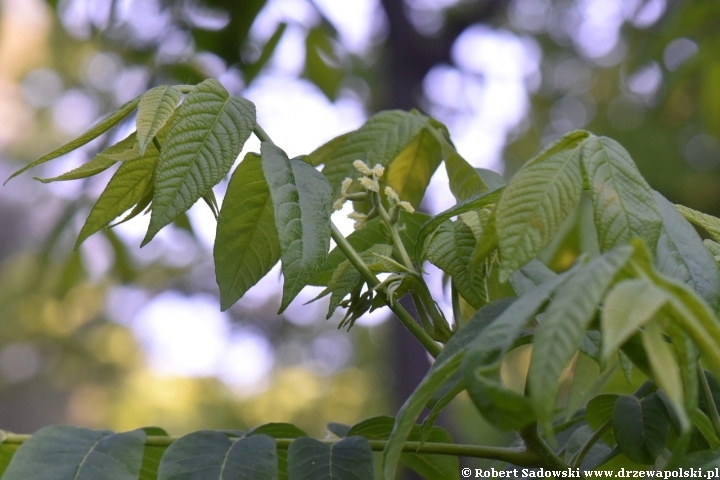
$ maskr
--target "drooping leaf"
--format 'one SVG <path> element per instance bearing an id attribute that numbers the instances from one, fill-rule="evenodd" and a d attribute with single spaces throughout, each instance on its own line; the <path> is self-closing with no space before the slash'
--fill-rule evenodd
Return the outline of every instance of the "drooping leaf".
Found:
<path id="1" fill-rule="evenodd" d="M 167 449 L 161 460 L 158 472 L 158 480 L 192 480 L 200 478 L 204 480 L 229 480 L 237 478 L 249 478 L 260 480 L 273 480 L 277 478 L 277 465 L 275 441 L 267 435 L 253 435 L 233 440 L 220 431 L 197 431 L 184 436 L 172 443 Z"/>
<path id="2" fill-rule="evenodd" d="M 367 440 L 361 436 L 355 435 L 346 438 L 332 445 L 328 445 L 309 437 L 301 437 L 292 442 L 288 450 L 288 480 L 373 480 L 375 476 L 372 451 Z"/>
<path id="3" fill-rule="evenodd" d="M 147 244 L 158 231 L 188 209 L 224 177 L 232 166 L 255 125 L 255 106 L 243 98 L 231 97 L 217 80 L 209 79 L 197 85 L 177 110 L 169 126 L 166 140 L 162 148 L 156 171 L 152 213 L 149 229 L 141 245 Z"/>
<path id="4" fill-rule="evenodd" d="M 634 462 L 648 465 L 653 463 L 662 451 L 669 433 L 670 423 L 664 405 L 656 393 L 646 396 L 642 401 L 633 396 L 623 395 L 616 400 L 613 411 L 613 430 L 618 449 Z"/>
<path id="5" fill-rule="evenodd" d="M 483 168 L 475 168 L 476 173 L 482 180 L 485 185 L 491 190 L 495 190 L 503 187 L 507 185 L 507 183 L 502 175 L 492 170 Z"/>
<path id="6" fill-rule="evenodd" d="M 682 205 L 676 204 L 675 207 L 682 215 L 688 221 L 704 229 L 716 242 L 720 242 L 720 219 L 718 218 L 698 211 Z"/>
<path id="7" fill-rule="evenodd" d="M 554 294 L 553 301 L 546 311 L 535 337 L 531 362 L 528 374 L 528 386 L 538 419 L 543 428 L 548 429 L 552 418 L 558 390 L 558 383 L 562 372 L 577 350 L 585 332 L 595 315 L 599 303 L 605 294 L 618 271 L 627 263 L 633 253 L 632 246 L 623 246 L 597 257 L 584 266 L 562 287 Z"/>
<path id="8" fill-rule="evenodd" d="M 459 331 L 453 335 L 436 359 L 429 371 L 415 390 L 402 406 L 396 418 L 392 433 L 383 455 L 384 460 L 383 467 L 385 478 L 394 478 L 395 471 L 402 451 L 403 444 L 416 426 L 415 422 L 422 410 L 440 386 L 451 380 L 459 380 L 455 375 L 459 369 L 464 355 L 471 344 L 491 322 L 509 310 L 508 305 L 509 301 L 502 301 L 495 304 L 488 305 L 477 311 Z"/>
<path id="9" fill-rule="evenodd" d="M 441 148 L 437 140 L 427 128 L 420 131 L 394 159 L 389 165 L 383 178 L 388 185 L 396 191 L 402 200 L 407 201 L 415 207 L 419 206 L 432 176 L 442 160 Z"/>
<path id="10" fill-rule="evenodd" d="M 535 315 L 548 300 L 553 291 L 565 280 L 571 271 L 557 276 L 542 284 L 520 297 L 489 325 L 484 329 L 482 334 L 471 344 L 463 360 L 463 369 L 465 382 L 469 395 L 484 418 L 492 424 L 502 429 L 521 428 L 535 422 L 535 414 L 528 399 L 522 395 L 508 389 L 504 386 L 500 377 L 500 368 L 503 358 L 530 319 Z"/>
<path id="11" fill-rule="evenodd" d="M 261 164 L 269 189 L 273 207 L 275 224 L 278 233 L 284 280 L 282 301 L 279 312 L 283 311 L 299 292 L 319 271 L 328 256 L 330 237 L 330 219 L 332 199 L 331 189 L 326 179 L 316 170 L 305 162 L 295 159 L 290 160 L 285 153 L 273 144 L 264 142 L 261 147 Z"/>
<path id="12" fill-rule="evenodd" d="M 419 230 L 417 240 L 415 247 L 415 261 L 421 266 L 423 258 L 422 255 L 425 250 L 425 243 L 427 239 L 435 230 L 440 225 L 452 217 L 468 211 L 480 209 L 490 204 L 495 203 L 500 196 L 502 190 L 489 191 L 479 194 L 461 202 L 426 221 Z"/>
<path id="13" fill-rule="evenodd" d="M 463 158 L 457 152 L 447 141 L 442 141 L 442 152 L 448 177 L 449 187 L 457 202 L 460 202 L 490 189 L 483 181 L 474 168 Z"/>
<path id="14" fill-rule="evenodd" d="M 173 115 L 182 97 L 182 93 L 178 88 L 161 85 L 151 89 L 143 94 L 138 105 L 138 112 L 136 118 L 136 127 L 137 139 L 140 156 L 143 155 L 148 145 Z"/>
<path id="15" fill-rule="evenodd" d="M 454 222 L 447 221 L 439 226 L 426 247 L 425 258 L 452 277 L 455 286 L 464 299 L 476 310 L 488 300 L 484 295 L 483 274 L 478 268 L 471 277 L 467 268 L 476 243 L 472 230 L 463 221 L 459 220 Z"/>
<path id="16" fill-rule="evenodd" d="M 372 117 L 359 129 L 350 133 L 340 147 L 325 161 L 325 165 L 322 171 L 327 178 L 333 189 L 333 198 L 338 198 L 342 181 L 347 177 L 352 178 L 358 178 L 358 173 L 352 163 L 359 158 L 371 167 L 377 164 L 387 167 L 406 147 L 411 141 L 428 123 L 428 118 L 416 112 L 394 110 L 382 112 Z"/>
<path id="17" fill-rule="evenodd" d="M 663 273 L 677 279 L 692 288 L 714 308 L 720 307 L 720 270 L 712 255 L 703 246 L 702 240 L 690 223 L 685 220 L 678 212 L 671 203 L 658 193 L 653 192 L 662 217 L 663 227 L 658 243 L 656 257 L 659 270 Z"/>
<path id="18" fill-rule="evenodd" d="M 364 251 L 376 244 L 386 243 L 392 240 L 385 234 L 380 218 L 376 217 L 368 222 L 361 230 L 354 231 L 346 238 L 355 251 Z M 400 214 L 398 226 L 405 227 L 398 233 L 407 252 L 414 251 L 416 238 L 421 227 L 430 217 L 425 214 L 417 212 L 411 213 L 402 210 Z M 337 247 L 331 251 L 321 269 L 311 281 L 310 285 L 326 286 L 332 277 L 333 273 L 341 263 L 347 259 L 344 253 Z"/>
<path id="19" fill-rule="evenodd" d="M 612 354 L 640 328 L 646 324 L 658 311 L 667 300 L 666 294 L 660 289 L 642 279 L 632 279 L 622 281 L 612 288 L 606 298 L 601 316 L 601 323 L 603 335 L 602 348 L 602 357 L 607 360 Z"/>
<path id="20" fill-rule="evenodd" d="M 3 476 L 7 480 L 137 480 L 141 466 L 145 437 L 145 432 L 141 430 L 117 434 L 106 431 L 91 430 L 67 425 L 56 425 L 42 428 L 32 436 L 17 450 Z"/>
<path id="21" fill-rule="evenodd" d="M 589 185 L 594 211 L 594 218 L 601 251 L 606 251 L 620 245 L 628 243 L 631 239 L 638 237 L 644 239 L 651 251 L 655 251 L 662 224 L 662 219 L 652 191 L 640 173 L 626 150 L 615 141 L 606 137 L 589 137 L 582 145 L 582 161 Z"/>
<path id="22" fill-rule="evenodd" d="M 280 257 L 280 247 L 269 189 L 262 170 L 260 156 L 249 152 L 232 175 L 220 213 L 217 225 L 216 238 L 213 251 L 214 255 L 216 277 L 220 292 L 221 309 L 226 310 L 246 293 L 248 289 L 254 285 L 276 264 Z"/>
<path id="23" fill-rule="evenodd" d="M 119 161 L 127 161 L 141 158 L 136 147 L 136 143 L 135 132 L 130 135 L 116 144 L 109 147 L 96 155 L 89 161 L 70 171 L 56 177 L 50 178 L 43 178 L 33 177 L 37 180 L 43 183 L 72 180 L 90 177 L 106 170 Z"/>
<path id="24" fill-rule="evenodd" d="M 13 173 L 5 182 L 5 183 L 29 169 L 61 156 L 86 144 L 104 133 L 132 112 L 138 104 L 140 100 L 139 96 L 125 103 L 103 120 L 74 140 L 54 150 Z"/>
<path id="25" fill-rule="evenodd" d="M 537 256 L 544 247 L 548 245 L 565 219 L 579 201 L 583 185 L 580 158 L 582 144 L 589 134 L 583 131 L 576 131 L 567 134 L 552 144 L 522 167 L 505 188 L 496 210 L 501 269 L 500 276 L 503 280 L 519 267 Z"/>
<path id="26" fill-rule="evenodd" d="M 148 183 L 152 181 L 153 175 L 158 159 L 158 153 L 153 145 L 146 150 L 145 155 L 142 159 L 123 163 L 115 173 L 93 207 L 80 232 L 74 248 L 77 249 L 83 241 L 142 200 Z"/>
<path id="27" fill-rule="evenodd" d="M 153 445 L 146 442 L 144 447 L 140 474 L 137 480 L 157 480 L 157 475 L 160 461 L 167 448 L 166 446 L 158 445 Z M 147 427 L 142 429 L 146 434 L 148 436 L 158 436 L 167 437 L 167 431 L 157 427 Z"/>

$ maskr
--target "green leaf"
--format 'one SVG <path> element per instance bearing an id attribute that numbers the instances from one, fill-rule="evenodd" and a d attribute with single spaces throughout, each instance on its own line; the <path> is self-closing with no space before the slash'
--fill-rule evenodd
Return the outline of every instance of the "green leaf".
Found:
<path id="1" fill-rule="evenodd" d="M 147 244 L 157 232 L 187 210 L 225 176 L 232 166 L 255 125 L 255 106 L 245 99 L 233 97 L 216 80 L 210 79 L 197 85 L 177 110 L 170 123 L 166 140 L 162 148 L 156 171 L 152 213 L 149 229 L 141 245 Z"/>
<path id="2" fill-rule="evenodd" d="M 116 434 L 106 431 L 100 431 L 64 425 L 44 427 L 28 439 L 16 452 L 3 476 L 3 480 L 137 480 L 141 467 L 145 434 L 142 430 Z"/>
<path id="3" fill-rule="evenodd" d="M 335 100 L 338 87 L 344 75 L 339 58 L 338 58 L 332 41 L 324 28 L 317 27 L 310 29 L 306 36 L 305 73 L 310 80 L 317 85 L 320 89 L 331 101 Z"/>
<path id="4" fill-rule="evenodd" d="M 612 419 L 615 403 L 619 395 L 613 394 L 602 394 L 595 397 L 588 402 L 585 412 L 586 420 L 591 429 L 595 431 L 607 421 Z M 615 443 L 613 432 L 610 428 L 601 438 L 608 446 L 613 447 Z"/>
<path id="5" fill-rule="evenodd" d="M 515 270 L 537 256 L 544 247 L 548 245 L 565 219 L 579 201 L 583 186 L 580 162 L 580 152 L 584 141 L 590 135 L 583 131 L 575 131 L 565 135 L 523 166 L 507 185 L 496 209 L 500 259 L 501 266 L 500 277 L 504 280 Z"/>
<path id="6" fill-rule="evenodd" d="M 428 402 L 428 407 L 430 408 L 430 412 L 421 425 L 422 442 L 427 442 L 430 434 L 434 426 L 436 419 L 446 406 L 450 404 L 456 397 L 466 389 L 463 380 L 462 372 L 458 371 L 455 376 L 457 380 L 453 377 L 436 391 Z M 443 393 L 439 397 L 438 393 Z"/>
<path id="7" fill-rule="evenodd" d="M 158 153 L 154 146 L 150 146 L 142 159 L 123 163 L 113 176 L 93 207 L 80 232 L 74 248 L 75 250 L 91 235 L 107 225 L 113 220 L 142 200 L 148 186 L 152 179 L 158 158 Z"/>
<path id="8" fill-rule="evenodd" d="M 334 156 L 336 151 L 341 147 L 346 140 L 353 132 L 349 132 L 336 137 L 322 145 L 308 155 L 311 160 L 312 165 L 316 167 L 325 164 L 328 160 Z"/>
<path id="9" fill-rule="evenodd" d="M 72 180 L 90 177 L 106 170 L 119 161 L 128 161 L 142 158 L 137 149 L 135 133 L 133 133 L 116 144 L 109 147 L 96 155 L 89 161 L 74 169 L 59 176 L 51 178 L 43 178 L 33 177 L 37 180 L 43 183 Z"/>
<path id="10" fill-rule="evenodd" d="M 13 173 L 5 182 L 5 183 L 29 169 L 61 156 L 86 144 L 101 135 L 115 125 L 132 112 L 138 104 L 140 100 L 140 95 L 124 104 L 102 121 L 90 129 L 74 140 L 54 150 Z"/>
<path id="11" fill-rule="evenodd" d="M 720 447 L 720 440 L 711 421 L 705 413 L 698 409 L 695 409 L 691 415 L 692 421 L 706 440 L 711 448 L 714 449 Z"/>
<path id="12" fill-rule="evenodd" d="M 546 311 L 539 329 L 536 333 L 528 376 L 528 386 L 538 419 L 542 427 L 548 430 L 554 412 L 559 380 L 564 369 L 575 353 L 587 329 L 594 317 L 600 302 L 615 276 L 631 257 L 634 249 L 630 246 L 623 246 L 597 257 L 578 270 L 566 284 L 553 294 L 553 301 Z"/>
<path id="13" fill-rule="evenodd" d="M 254 435 L 242 438 L 232 439 L 222 432 L 214 431 L 197 431 L 184 436 L 172 443 L 167 449 L 161 460 L 158 472 L 158 480 L 192 480 L 200 478 L 204 480 L 228 480 L 238 478 L 266 479 L 273 480 L 277 478 L 277 465 L 275 441 L 267 435 Z"/>
<path id="14" fill-rule="evenodd" d="M 533 259 L 511 275 L 509 280 L 516 294 L 520 296 L 556 276 L 557 274 L 551 270 L 543 263 L 537 259 Z"/>
<path id="15" fill-rule="evenodd" d="M 440 478 L 450 480 L 458 478 L 459 464 L 457 457 L 432 454 L 418 454 L 405 452 L 400 455 L 400 461 L 426 479 L 431 480 Z M 364 420 L 353 426 L 347 435 L 359 435 L 369 440 L 387 440 L 391 435 L 395 420 L 392 416 L 379 416 Z M 447 431 L 439 427 L 428 428 L 427 434 L 423 439 L 419 425 L 414 425 L 406 441 L 418 441 L 438 443 L 453 443 Z"/>
<path id="16" fill-rule="evenodd" d="M 385 478 L 394 478 L 395 471 L 402 451 L 403 444 L 416 426 L 415 421 L 439 387 L 454 378 L 455 374 L 459 369 L 464 355 L 472 343 L 491 321 L 501 316 L 510 309 L 505 302 L 489 305 L 477 311 L 459 331 L 453 335 L 436 359 L 429 371 L 399 411 L 389 441 L 384 450 L 384 472 Z"/>
<path id="17" fill-rule="evenodd" d="M 483 273 L 479 268 L 470 277 L 468 265 L 476 244 L 475 236 L 472 231 L 462 220 L 454 221 L 447 221 L 439 226 L 428 243 L 424 256 L 433 264 L 452 277 L 455 286 L 464 299 L 475 309 L 480 308 L 487 300 L 484 294 Z"/>
<path id="18" fill-rule="evenodd" d="M 703 245 L 702 240 L 690 223 L 685 220 L 678 212 L 671 203 L 658 193 L 654 192 L 655 199 L 662 215 L 663 227 L 657 247 L 656 262 L 660 271 L 684 283 L 693 289 L 715 309 L 720 308 L 720 270 L 712 255 Z"/>
<path id="19" fill-rule="evenodd" d="M 138 480 L 157 480 L 157 475 L 160 461 L 167 448 L 166 446 L 145 444 L 144 448 L 143 455 L 139 478 Z M 167 432 L 161 428 L 155 427 L 146 427 L 141 429 L 146 433 L 147 436 L 167 436 Z"/>
<path id="20" fill-rule="evenodd" d="M 246 433 L 246 436 L 253 435 L 267 435 L 274 438 L 281 438 L 285 439 L 303 437 L 308 434 L 294 425 L 287 423 L 269 423 L 257 427 Z M 276 452 L 278 463 L 278 476 L 279 480 L 287 480 L 287 461 L 288 453 L 287 449 L 277 448 Z"/>
<path id="21" fill-rule="evenodd" d="M 521 296 L 490 324 L 470 346 L 463 360 L 463 368 L 466 387 L 471 398 L 480 412 L 487 421 L 502 429 L 518 429 L 526 426 L 535 421 L 535 414 L 528 399 L 522 395 L 505 388 L 500 377 L 500 368 L 504 355 L 508 352 L 526 324 L 541 308 L 548 300 L 553 291 L 566 279 L 569 272 L 553 278 Z"/>
<path id="22" fill-rule="evenodd" d="M 271 143 L 263 142 L 261 146 L 261 164 L 268 185 L 273 206 L 275 224 L 278 233 L 284 280 L 282 301 L 279 312 L 283 312 L 303 287 L 307 285 L 320 269 L 328 256 L 330 237 L 330 217 L 332 206 L 331 188 L 324 177 L 311 166 L 300 160 L 294 159 L 290 160 L 283 151 Z"/>
<path id="23" fill-rule="evenodd" d="M 624 395 L 619 397 L 615 403 L 613 411 L 613 431 L 619 449 L 633 462 L 649 465 L 654 463 L 656 459 L 663 450 L 669 433 L 670 424 L 665 407 L 657 394 L 653 393 L 640 401 L 636 397 Z"/>
<path id="24" fill-rule="evenodd" d="M 433 134 L 426 128 L 420 131 L 394 159 L 389 165 L 383 178 L 388 185 L 396 191 L 402 200 L 407 201 L 415 207 L 419 206 L 432 176 L 442 160 L 441 148 Z"/>
<path id="25" fill-rule="evenodd" d="M 442 152 L 449 181 L 449 187 L 456 200 L 460 202 L 490 189 L 484 182 L 476 170 L 461 156 L 457 152 L 454 147 L 446 141 L 442 141 Z"/>
<path id="26" fill-rule="evenodd" d="M 475 168 L 476 173 L 482 180 L 485 185 L 491 190 L 495 190 L 503 187 L 507 185 L 507 183 L 502 175 L 492 170 L 487 169 L 483 168 Z"/>
<path id="27" fill-rule="evenodd" d="M 289 480 L 371 480 L 375 478 L 372 451 L 366 439 L 361 436 L 350 436 L 330 446 L 310 437 L 301 437 L 292 442 L 288 450 L 288 474 Z"/>
<path id="28" fill-rule="evenodd" d="M 151 143 L 153 139 L 173 115 L 182 97 L 182 93 L 178 88 L 163 85 L 152 88 L 142 95 L 138 107 L 138 112 L 136 118 L 136 130 L 140 156 L 143 155 L 147 146 Z"/>
<path id="29" fill-rule="evenodd" d="M 417 240 L 415 247 L 415 257 L 417 264 L 421 266 L 423 258 L 422 255 L 425 250 L 425 243 L 429 235 L 433 233 L 437 227 L 452 217 L 468 211 L 480 209 L 490 204 L 495 203 L 500 196 L 502 190 L 495 190 L 482 193 L 463 201 L 433 217 L 426 221 L 419 230 Z"/>
<path id="30" fill-rule="evenodd" d="M 606 360 L 640 328 L 644 326 L 659 310 L 669 300 L 664 291 L 642 279 L 631 279 L 622 281 L 615 285 L 606 297 L 601 315 L 601 323 L 603 335 L 602 350 L 602 356 Z"/>
<path id="31" fill-rule="evenodd" d="M 675 207 L 682 215 L 688 221 L 704 229 L 716 242 L 720 242 L 720 219 L 716 217 L 697 211 L 682 205 L 676 204 Z"/>
<path id="32" fill-rule="evenodd" d="M 15 444 L 0 443 L 0 476 L 1 478 L 10 462 L 13 456 L 19 447 L 19 445 Z"/>
<path id="33" fill-rule="evenodd" d="M 409 112 L 396 110 L 382 112 L 372 117 L 359 129 L 350 133 L 342 144 L 325 163 L 322 173 L 326 176 L 333 189 L 333 198 L 339 198 L 341 183 L 346 177 L 358 179 L 359 173 L 353 165 L 354 160 L 361 159 L 371 167 L 377 164 L 387 167 L 407 146 L 428 123 L 428 118 L 416 112 Z"/>
<path id="34" fill-rule="evenodd" d="M 594 392 L 601 377 L 601 372 L 600 367 L 594 359 L 583 353 L 578 353 L 573 370 L 573 376 L 568 395 L 565 421 L 569 420 L 585 402 L 590 395 Z"/>
<path id="35" fill-rule="evenodd" d="M 376 244 L 387 243 L 391 239 L 385 234 L 381 219 L 377 217 L 368 222 L 361 230 L 355 231 L 346 238 L 355 251 L 364 251 Z M 415 241 L 421 227 L 430 217 L 425 214 L 417 212 L 411 213 L 402 210 L 400 214 L 398 225 L 406 227 L 399 232 L 402 243 L 407 251 L 413 251 L 415 247 Z M 311 285 L 326 286 L 329 282 L 338 266 L 347 259 L 344 253 L 337 247 L 331 251 L 321 269 L 310 282 Z"/>
<path id="36" fill-rule="evenodd" d="M 265 44 L 257 60 L 251 64 L 244 67 L 243 70 L 243 77 L 246 88 L 254 80 L 273 55 L 287 27 L 287 23 L 281 21 L 277 26 L 275 31 Z"/>
<path id="37" fill-rule="evenodd" d="M 718 257 L 720 257 L 720 243 L 718 243 L 714 241 L 709 239 L 704 239 L 703 243 L 712 256 L 713 255 L 717 263 Z"/>
<path id="38" fill-rule="evenodd" d="M 582 425 L 573 432 L 566 445 L 564 454 L 565 460 L 569 462 L 573 455 L 579 451 L 582 447 L 591 437 L 593 433 L 591 429 L 586 425 Z M 610 448 L 602 443 L 596 442 L 586 454 L 580 467 L 584 471 L 591 469 L 595 465 L 602 461 L 610 452 Z"/>
<path id="39" fill-rule="evenodd" d="M 344 424 L 335 422 L 331 422 L 326 425 L 327 430 L 335 435 L 339 438 L 344 438 L 348 436 L 348 433 L 351 428 L 351 426 Z"/>
<path id="40" fill-rule="evenodd" d="M 269 189 L 262 170 L 260 156 L 249 152 L 231 177 L 218 219 L 216 237 L 213 251 L 216 277 L 220 292 L 221 309 L 224 311 L 236 302 L 276 264 L 280 257 L 280 247 Z"/>
<path id="41" fill-rule="evenodd" d="M 606 137 L 590 137 L 582 144 L 582 160 L 589 185 L 594 211 L 594 217 L 601 252 L 626 243 L 636 237 L 642 238 L 654 253 L 662 225 L 662 219 L 652 191 L 640 173 L 626 150 L 615 141 Z"/>

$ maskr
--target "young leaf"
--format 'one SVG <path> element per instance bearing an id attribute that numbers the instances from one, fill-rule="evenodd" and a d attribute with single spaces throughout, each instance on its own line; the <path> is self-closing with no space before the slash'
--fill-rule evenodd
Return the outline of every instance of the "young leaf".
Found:
<path id="1" fill-rule="evenodd" d="M 664 448 L 669 432 L 670 422 L 664 405 L 655 392 L 641 400 L 633 396 L 623 395 L 616 400 L 613 411 L 613 431 L 619 449 L 633 462 L 647 465 L 652 464 Z"/>
<path id="2" fill-rule="evenodd" d="M 154 146 L 150 146 L 142 159 L 123 163 L 113 176 L 93 207 L 80 232 L 74 248 L 76 250 L 85 239 L 105 226 L 120 215 L 142 200 L 148 184 L 152 179 L 158 157 L 158 153 Z"/>
<path id="3" fill-rule="evenodd" d="M 655 251 L 662 224 L 662 219 L 652 191 L 625 149 L 615 141 L 606 137 L 590 137 L 582 144 L 582 161 L 590 188 L 590 194 L 594 209 L 594 217 L 601 252 L 626 243 L 636 237 L 642 238 L 651 250 Z"/>
<path id="4" fill-rule="evenodd" d="M 140 471 L 146 434 L 141 430 L 117 434 L 65 425 L 58 425 L 43 428 L 33 435 L 17 450 L 3 476 L 3 480 L 137 480 Z"/>
<path id="5" fill-rule="evenodd" d="M 478 268 L 471 277 L 467 267 L 475 247 L 476 241 L 471 229 L 462 220 L 454 221 L 447 221 L 439 226 L 426 248 L 425 256 L 428 260 L 446 273 L 451 276 L 458 291 L 467 302 L 475 309 L 480 308 L 487 300 L 483 294 L 484 289 L 482 283 L 483 272 Z"/>
<path id="6" fill-rule="evenodd" d="M 141 158 L 136 147 L 136 142 L 135 133 L 133 133 L 116 144 L 109 147 L 96 155 L 89 161 L 74 169 L 59 176 L 51 178 L 43 178 L 33 177 L 37 180 L 43 183 L 48 183 L 56 181 L 64 181 L 85 178 L 95 175 L 104 171 L 119 161 L 137 160 Z"/>
<path id="7" fill-rule="evenodd" d="M 327 258 L 330 239 L 330 219 L 332 199 L 330 186 L 325 178 L 311 166 L 304 162 L 296 159 L 290 160 L 284 152 L 273 144 L 264 142 L 261 147 L 261 164 L 269 189 L 273 207 L 275 223 L 279 238 L 280 250 L 284 280 L 282 301 L 279 312 L 283 312 L 303 287 L 307 285 L 320 269 Z"/>
<path id="8" fill-rule="evenodd" d="M 249 478 L 260 480 L 275 480 L 277 476 L 277 462 L 275 441 L 267 435 L 252 435 L 244 438 L 232 439 L 222 432 L 214 431 L 197 431 L 184 436 L 172 443 L 162 457 L 158 471 L 158 480 L 193 480 L 199 478 L 206 480 L 228 480 L 238 478 Z"/>
<path id="9" fill-rule="evenodd" d="M 159 158 L 156 173 L 152 213 L 149 229 L 141 245 L 147 244 L 161 229 L 187 210 L 225 176 L 232 166 L 255 125 L 255 106 L 250 102 L 241 98 L 231 97 L 217 80 L 209 79 L 197 85 L 177 110 L 169 126 L 166 140 Z"/>
<path id="10" fill-rule="evenodd" d="M 523 166 L 508 184 L 499 202 L 496 210 L 501 270 L 499 275 L 502 280 L 507 279 L 512 272 L 538 255 L 541 250 L 548 244 L 579 200 L 583 185 L 580 158 L 581 146 L 589 134 L 583 131 L 576 131 L 565 135 Z"/>
<path id="11" fill-rule="evenodd" d="M 668 200 L 655 191 L 654 196 L 662 216 L 663 228 L 657 247 L 656 262 L 660 271 L 684 283 L 693 289 L 715 309 L 720 308 L 720 270 L 713 257 L 702 244 L 702 240 L 690 223 L 685 220 Z"/>
<path id="12" fill-rule="evenodd" d="M 720 218 L 715 217 L 692 209 L 676 203 L 675 207 L 682 215 L 688 221 L 702 228 L 709 233 L 712 238 L 717 242 L 720 242 Z"/>
<path id="13" fill-rule="evenodd" d="M 539 421 L 544 428 L 548 429 L 553 415 L 559 380 L 563 370 L 575 353 L 601 301 L 615 276 L 631 257 L 633 250 L 631 246 L 622 246 L 594 259 L 584 266 L 562 287 L 553 296 L 553 301 L 547 309 L 535 337 L 530 367 L 528 374 L 528 386 Z"/>
<path id="14" fill-rule="evenodd" d="M 138 107 L 138 112 L 136 118 L 136 130 L 140 156 L 144 154 L 146 147 L 164 126 L 173 115 L 182 97 L 182 93 L 178 88 L 162 85 L 153 88 L 142 95 Z"/>
<path id="15" fill-rule="evenodd" d="M 359 129 L 350 133 L 340 147 L 326 161 L 322 172 L 327 178 L 333 189 L 333 198 L 338 198 L 342 181 L 347 177 L 352 178 L 358 178 L 358 173 L 352 163 L 359 158 L 372 167 L 377 164 L 387 167 L 407 146 L 411 141 L 428 123 L 428 118 L 418 113 L 393 110 L 379 113 L 371 118 Z"/>
<path id="16" fill-rule="evenodd" d="M 301 437 L 292 442 L 288 450 L 288 474 L 289 480 L 373 480 L 375 476 L 372 451 L 365 437 L 355 435 L 346 438 L 332 445 L 328 445 L 309 437 Z"/>
<path id="17" fill-rule="evenodd" d="M 140 95 L 122 105 L 117 110 L 93 127 L 74 140 L 50 152 L 39 159 L 34 161 L 13 173 L 5 182 L 5 183 L 29 169 L 61 156 L 84 145 L 102 134 L 118 123 L 135 109 L 140 100 Z"/>
<path id="18" fill-rule="evenodd" d="M 219 216 L 213 253 L 215 264 L 216 279 L 220 290 L 221 309 L 224 311 L 236 302 L 276 264 L 280 257 L 280 247 L 269 189 L 262 170 L 260 156 L 249 152 L 231 177 Z"/>
<path id="19" fill-rule="evenodd" d="M 384 178 L 388 185 L 396 191 L 400 198 L 411 203 L 414 207 L 418 207 L 433 174 L 442 160 L 441 148 L 436 139 L 428 129 L 422 129 L 395 158 L 389 165 Z"/>
<path id="20" fill-rule="evenodd" d="M 419 230 L 417 240 L 415 247 L 415 257 L 417 264 L 421 266 L 423 258 L 422 255 L 425 250 L 425 243 L 429 235 L 434 232 L 437 227 L 447 220 L 462 213 L 473 210 L 477 210 L 496 202 L 503 190 L 496 190 L 494 191 L 488 191 L 474 196 L 463 201 L 433 217 L 426 221 Z"/>
<path id="21" fill-rule="evenodd" d="M 535 415 L 528 399 L 522 395 L 506 389 L 502 383 L 500 376 L 500 367 L 504 356 L 509 350 L 527 322 L 535 315 L 548 300 L 553 291 L 567 278 L 572 271 L 557 276 L 542 284 L 520 297 L 492 322 L 470 346 L 463 360 L 462 368 L 469 395 L 484 418 L 492 424 L 502 429 L 513 429 L 525 427 L 535 421 Z"/>
<path id="22" fill-rule="evenodd" d="M 354 231 L 346 238 L 355 251 L 364 251 L 376 244 L 386 243 L 390 240 L 384 232 L 381 219 L 377 217 L 368 222 L 361 230 Z M 411 213 L 402 210 L 400 214 L 398 225 L 406 227 L 400 233 L 401 240 L 406 250 L 412 252 L 415 248 L 415 241 L 421 227 L 430 217 L 425 214 L 417 212 Z M 344 253 L 337 247 L 331 251 L 321 269 L 310 282 L 310 285 L 327 286 L 338 266 L 347 259 Z"/>
<path id="23" fill-rule="evenodd" d="M 640 328 L 650 320 L 668 300 L 667 295 L 660 289 L 642 279 L 632 279 L 619 282 L 609 293 L 606 298 L 601 316 L 602 336 L 602 357 L 606 360 Z"/>

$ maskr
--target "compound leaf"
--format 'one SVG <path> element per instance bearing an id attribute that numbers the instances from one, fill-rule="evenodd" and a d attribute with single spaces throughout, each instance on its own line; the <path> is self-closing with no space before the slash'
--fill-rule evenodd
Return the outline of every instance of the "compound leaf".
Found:
<path id="1" fill-rule="evenodd" d="M 220 290 L 221 309 L 226 310 L 246 293 L 248 289 L 254 285 L 276 264 L 280 257 L 280 248 L 269 189 L 263 173 L 260 156 L 249 152 L 232 175 L 219 216 L 213 253 L 215 264 L 216 279 Z"/>

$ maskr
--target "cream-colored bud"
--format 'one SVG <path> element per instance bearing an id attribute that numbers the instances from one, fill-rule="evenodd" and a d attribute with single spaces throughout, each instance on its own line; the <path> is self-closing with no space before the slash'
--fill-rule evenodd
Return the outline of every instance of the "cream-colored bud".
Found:
<path id="1" fill-rule="evenodd" d="M 333 207 L 334 210 L 341 210 L 345 200 L 344 196 L 343 198 L 338 199 L 334 202 Z"/>
<path id="2" fill-rule="evenodd" d="M 415 210 L 411 204 L 409 202 L 405 201 L 400 201 L 398 204 L 398 206 L 410 213 L 414 213 L 416 211 Z"/>
<path id="3" fill-rule="evenodd" d="M 380 176 L 381 178 L 384 173 L 384 168 L 382 165 L 378 164 L 376 164 L 371 170 L 374 175 L 379 178 Z"/>
<path id="4" fill-rule="evenodd" d="M 359 230 L 364 227 L 368 220 L 368 216 L 365 214 L 357 212 L 352 212 L 348 214 L 348 218 L 349 218 L 355 221 L 354 228 L 355 230 Z"/>
<path id="5" fill-rule="evenodd" d="M 394 189 L 388 186 L 386 186 L 384 191 L 387 197 L 393 200 L 395 204 L 398 204 L 400 201 L 399 195 L 397 193 Z"/>
<path id="6" fill-rule="evenodd" d="M 353 165 L 359 172 L 369 176 L 373 173 L 372 171 L 366 163 L 359 159 L 353 162 Z"/>
<path id="7" fill-rule="evenodd" d="M 342 181 L 341 186 L 341 194 L 344 198 L 348 195 L 348 191 L 353 181 L 351 178 L 346 178 Z"/>
<path id="8" fill-rule="evenodd" d="M 377 181 L 377 180 L 366 177 L 363 177 L 359 179 L 359 180 L 362 185 L 365 189 L 370 191 L 379 192 L 379 185 Z"/>

